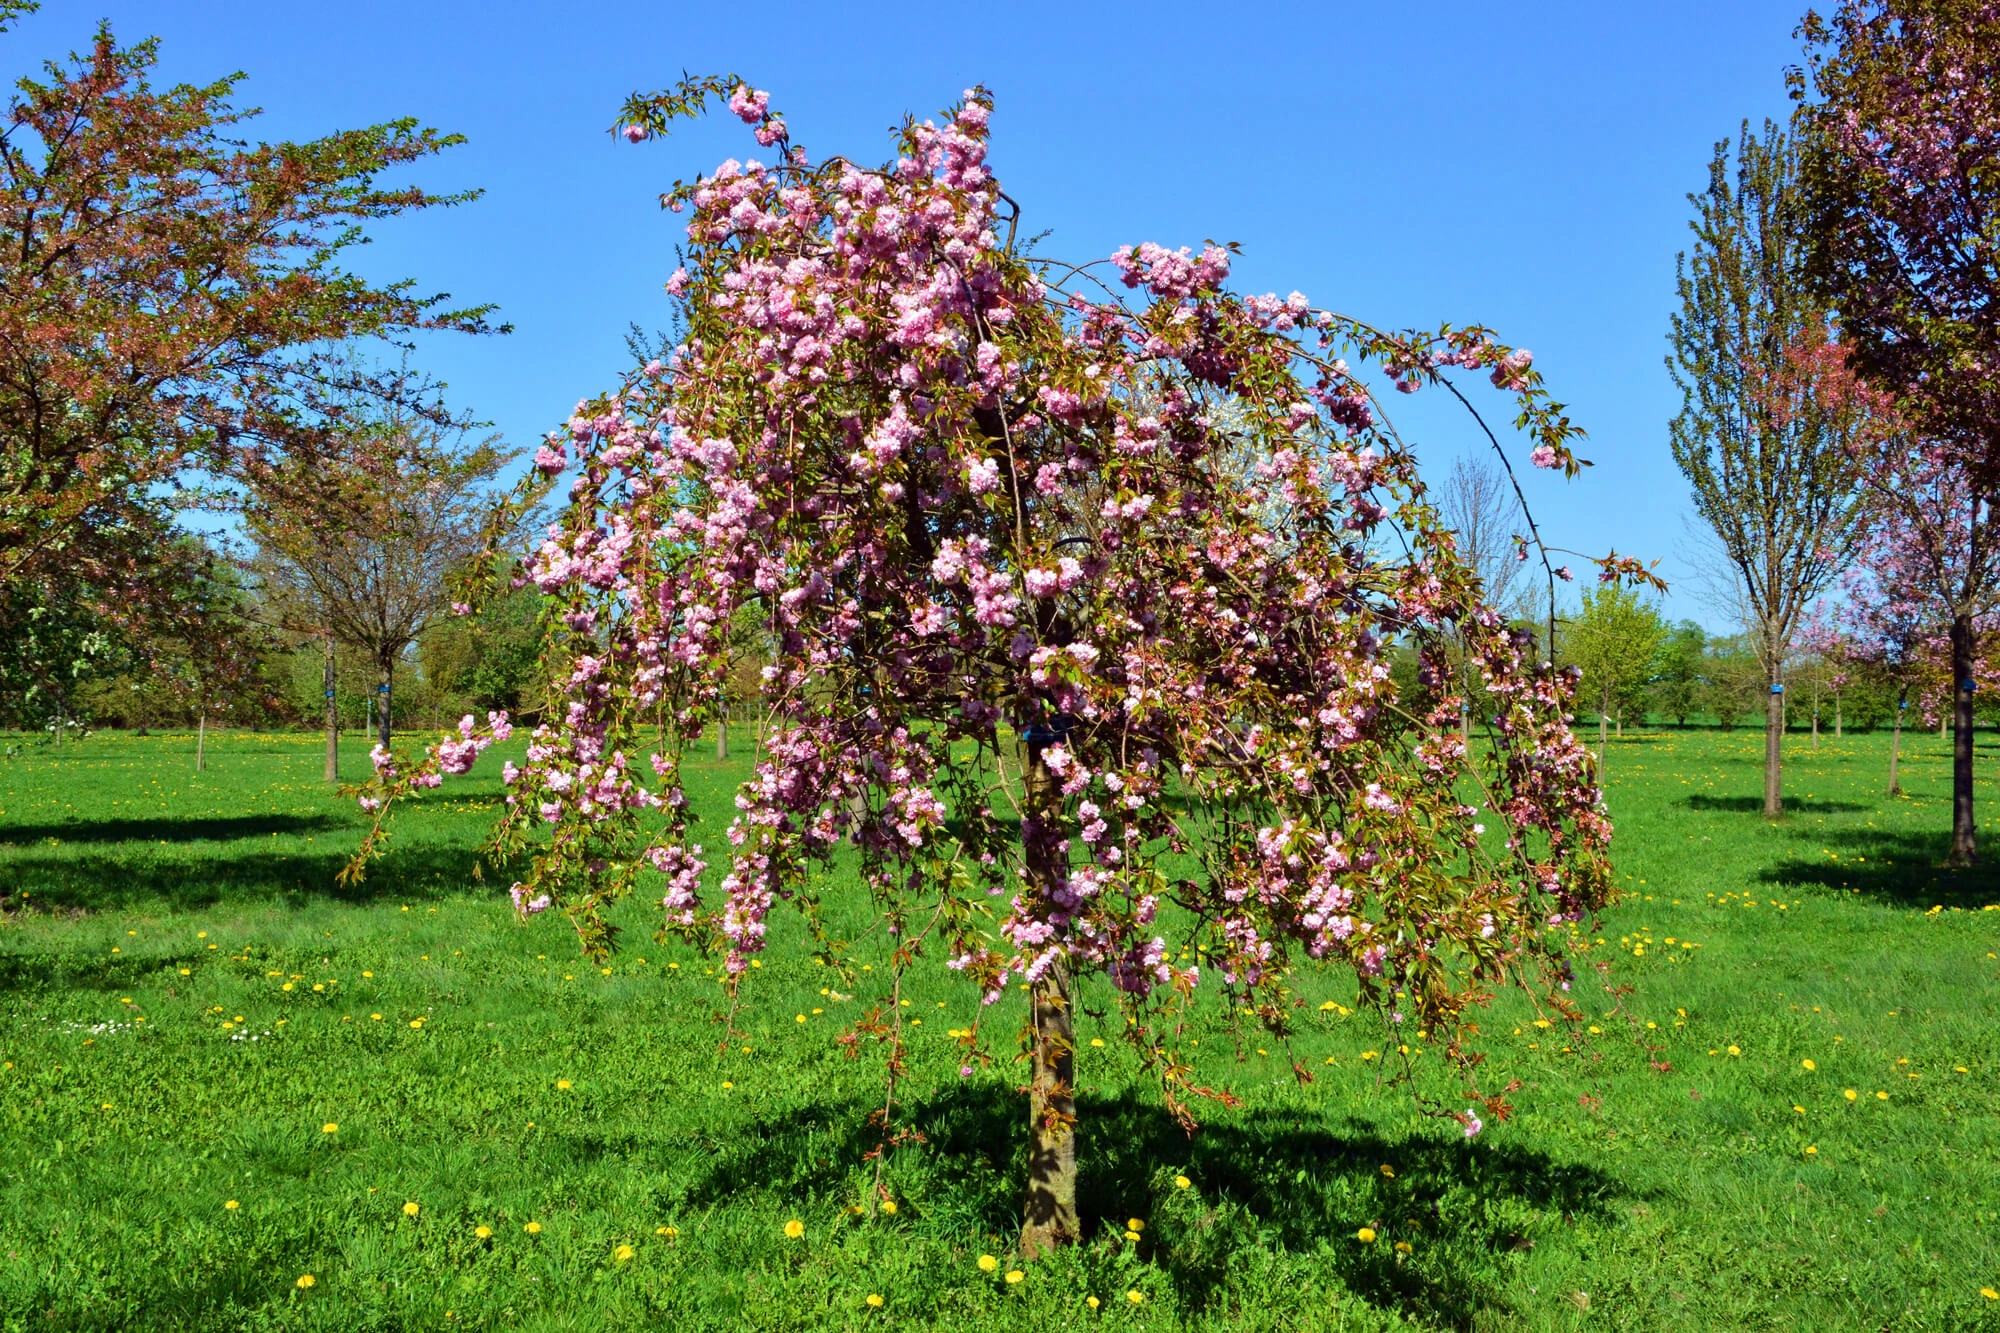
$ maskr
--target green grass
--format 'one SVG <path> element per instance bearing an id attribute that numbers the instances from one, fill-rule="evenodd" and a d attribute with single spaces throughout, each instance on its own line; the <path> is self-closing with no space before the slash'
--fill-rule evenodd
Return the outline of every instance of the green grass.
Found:
<path id="1" fill-rule="evenodd" d="M 882 1091 L 873 1060 L 844 1058 L 834 1038 L 887 981 L 881 957 L 848 993 L 798 954 L 787 917 L 724 1050 L 713 963 L 652 941 L 641 906 L 608 974 L 583 963 L 562 921 L 513 922 L 500 878 L 474 879 L 477 847 L 497 793 L 496 758 L 399 815 L 391 855 L 354 891 L 332 882 L 361 825 L 319 782 L 316 739 L 235 734 L 211 739 L 209 772 L 191 773 L 192 738 L 108 736 L 0 760 L 0 991 L 0 1329 L 734 1328 L 1665 1329 L 2000 1328 L 2000 1151 L 2000 911 L 2000 876 L 1939 871 L 1948 807 L 1946 750 L 1934 735 L 1908 738 L 1905 800 L 1882 799 L 1885 735 L 1788 746 L 1794 813 L 1775 828 L 1758 817 L 1760 734 L 1665 731 L 1613 743 L 1609 795 L 1628 900 L 1605 914 L 1580 971 L 1595 1033 L 1536 1028 L 1517 1001 L 1489 1015 L 1489 1084 L 1520 1078 L 1517 1117 L 1470 1142 L 1378 1081 L 1385 1036 L 1365 1019 L 1309 1009 L 1293 1051 L 1318 1077 L 1301 1088 L 1270 1041 L 1212 1014 L 1198 1031 L 1202 1078 L 1243 1097 L 1188 1139 L 1095 1016 L 1081 1057 L 1083 1192 L 1092 1242 L 1005 1280 L 1022 1170 L 1024 1113 L 1008 1063 L 961 1081 L 948 1031 L 975 1018 L 973 997 L 927 963 L 910 991 L 915 1057 L 904 1122 L 924 1134 L 887 1166 L 896 1213 L 855 1216 L 875 1180 L 865 1116 Z M 698 766 L 705 807 L 720 820 L 741 761 Z M 1301 973 L 1305 995 L 1346 1000 L 1352 983 Z M 986 1023 L 1010 1035 L 1020 1015 L 1011 998 Z"/>

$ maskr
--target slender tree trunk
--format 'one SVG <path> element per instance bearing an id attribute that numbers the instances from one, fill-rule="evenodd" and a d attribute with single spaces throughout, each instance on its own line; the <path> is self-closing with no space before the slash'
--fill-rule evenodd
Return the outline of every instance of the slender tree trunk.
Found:
<path id="1" fill-rule="evenodd" d="M 205 770 L 205 705 L 200 711 L 198 719 L 198 734 L 197 751 L 195 768 L 198 773 Z"/>
<path id="2" fill-rule="evenodd" d="M 1953 826 L 1949 865 L 1968 868 L 1976 863 L 1976 829 L 1974 813 L 1973 692 L 1974 629 L 1970 615 L 1960 614 L 1954 618 L 1951 631 L 1951 649 L 1953 680 Z"/>
<path id="3" fill-rule="evenodd" d="M 1774 679 L 1769 682 L 1767 705 L 1764 810 L 1765 818 L 1774 820 L 1782 818 L 1782 743 L 1784 719 L 1782 684 L 1780 680 Z"/>
<path id="4" fill-rule="evenodd" d="M 1608 742 L 1608 682 L 1600 691 L 1600 748 L 1599 753 L 1600 779 L 1605 766 L 1606 750 Z"/>
<path id="5" fill-rule="evenodd" d="M 728 722 L 726 710 L 719 711 L 716 722 L 716 743 L 715 752 L 717 760 L 725 760 L 729 757 L 728 740 Z"/>
<path id="6" fill-rule="evenodd" d="M 1841 739 L 1843 734 L 1842 725 L 1842 697 L 1840 693 L 1835 693 L 1835 733 L 1836 739 Z"/>
<path id="7" fill-rule="evenodd" d="M 1073 988 L 1067 958 L 1061 957 L 1030 985 L 1033 1052 L 1029 1102 L 1031 1143 L 1020 1250 L 1027 1258 L 1081 1239 L 1076 1197 L 1077 1176 L 1075 1129 Z M 1023 834 L 1027 872 L 1033 886 L 1044 893 L 1062 873 L 1058 828 L 1062 797 L 1053 776 L 1042 763 L 1040 744 L 1030 744 L 1024 770 Z"/>
<path id="8" fill-rule="evenodd" d="M 376 719 L 379 743 L 385 751 L 390 748 L 392 741 L 392 709 L 393 657 L 384 656 L 378 659 L 379 684 L 377 690 L 377 714 Z"/>
<path id="9" fill-rule="evenodd" d="M 324 781 L 338 783 L 338 719 L 336 693 L 336 663 L 332 637 L 328 634 L 323 636 L 323 677 L 324 699 L 325 749 Z"/>
<path id="10" fill-rule="evenodd" d="M 1888 795 L 1892 797 L 1900 795 L 1898 768 L 1900 752 L 1900 739 L 1903 726 L 1903 717 L 1907 702 L 1902 696 L 1900 689 L 1894 715 L 1894 723 L 1889 770 Z"/>

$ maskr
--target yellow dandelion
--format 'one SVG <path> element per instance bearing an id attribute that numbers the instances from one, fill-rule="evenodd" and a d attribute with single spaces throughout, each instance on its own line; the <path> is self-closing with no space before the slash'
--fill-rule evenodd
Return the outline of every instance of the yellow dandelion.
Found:
<path id="1" fill-rule="evenodd" d="M 329 1121 L 322 1124 L 322 1132 L 326 1134 L 333 1134 L 338 1131 L 339 1125 L 335 1122 Z"/>
<path id="2" fill-rule="evenodd" d="M 634 1247 L 629 1244 L 621 1244 L 614 1248 L 613 1255 L 614 1261 L 622 1264 L 630 1261 L 636 1254 Z"/>
<path id="3" fill-rule="evenodd" d="M 1377 1234 L 1372 1227 L 1363 1226 L 1356 1233 L 1357 1240 L 1364 1244 L 1369 1244 L 1375 1241 Z"/>
<path id="4" fill-rule="evenodd" d="M 536 1221 L 530 1221 L 524 1225 L 523 1229 L 525 1233 L 532 1235 L 539 1234 L 542 1230 L 542 1224 Z"/>
<path id="5" fill-rule="evenodd" d="M 370 1017 L 372 1021 L 383 1021 L 384 1015 L 378 1012 L 376 1013 L 371 1013 Z"/>
<path id="6" fill-rule="evenodd" d="M 804 1024 L 808 1021 L 806 1015 L 801 1013 L 795 1015 L 795 1022 L 799 1024 Z"/>
<path id="7" fill-rule="evenodd" d="M 235 1211 L 240 1208 L 239 1200 L 231 1199 L 225 1202 L 224 1206 L 225 1210 Z"/>
<path id="8" fill-rule="evenodd" d="M 1816 1070 L 1816 1064 L 1811 1058 L 1802 1059 L 1801 1064 L 1804 1069 L 1810 1072 Z"/>
<path id="9" fill-rule="evenodd" d="M 1184 1190 L 1190 1188 L 1191 1182 L 1189 1178 L 1184 1175 L 1177 1175 L 1174 1181 L 1176 1188 Z"/>
<path id="10" fill-rule="evenodd" d="M 884 1303 L 884 1299 L 880 1294 L 870 1293 L 865 1298 L 865 1303 L 872 1308 L 880 1308 Z"/>
<path id="11" fill-rule="evenodd" d="M 1134 1230 L 1127 1229 L 1124 1234 L 1124 1238 L 1129 1242 L 1138 1242 L 1141 1238 L 1140 1233 Z"/>
<path id="12" fill-rule="evenodd" d="M 2000 1292 L 1991 1287 L 1981 1287 L 1980 1292 L 1981 1296 L 1989 1300 L 2000 1301 Z"/>
<path id="13" fill-rule="evenodd" d="M 783 1229 L 786 1237 L 792 1239 L 797 1239 L 803 1236 L 805 1229 L 804 1224 L 799 1219 L 792 1219 L 785 1224 Z"/>
<path id="14" fill-rule="evenodd" d="M 1142 1219 L 1133 1218 L 1127 1220 L 1127 1228 L 1132 1231 L 1143 1231 L 1146 1224 Z"/>
<path id="15" fill-rule="evenodd" d="M 490 1239 L 493 1234 L 492 1229 L 485 1225 L 480 1225 L 475 1227 L 474 1232 L 476 1238 L 482 1240 Z"/>
<path id="16" fill-rule="evenodd" d="M 1391 1179 L 1395 1178 L 1396 1173 L 1392 1165 L 1388 1164 L 1382 1164 L 1379 1168 L 1380 1174 L 1385 1178 Z"/>
<path id="17" fill-rule="evenodd" d="M 402 1207 L 402 1211 L 404 1215 L 413 1218 L 419 1215 L 420 1209 L 420 1205 L 414 1201 L 407 1201 Z"/>
<path id="18" fill-rule="evenodd" d="M 572 1081 L 568 1079 L 558 1079 L 555 1085 L 557 1089 L 566 1091 L 572 1088 Z"/>
<path id="19" fill-rule="evenodd" d="M 1396 1253 L 1407 1255 L 1413 1253 L 1413 1248 L 1409 1242 L 1395 1242 L 1394 1249 Z"/>
<path id="20" fill-rule="evenodd" d="M 1093 1295 L 1086 1298 L 1086 1303 L 1089 1308 L 1094 1310 L 1100 1308 L 1100 1302 L 1098 1298 Z"/>
<path id="21" fill-rule="evenodd" d="M 676 1238 L 679 1234 L 677 1228 L 670 1226 L 662 1226 L 655 1229 L 655 1234 L 670 1239 Z"/>
<path id="22" fill-rule="evenodd" d="M 1805 1155 L 1812 1156 L 1816 1156 L 1818 1152 L 1817 1148 L 1814 1146 L 1807 1146 L 1804 1150 Z"/>
<path id="23" fill-rule="evenodd" d="M 1127 1296 L 1128 1301 L 1134 1305 L 1139 1305 L 1145 1303 L 1146 1297 L 1140 1290 L 1134 1289 L 1128 1291 Z"/>
<path id="24" fill-rule="evenodd" d="M 880 1209 L 883 1214 L 891 1216 L 895 1215 L 898 1211 L 898 1207 L 894 1200 L 885 1200 L 880 1204 Z"/>
<path id="25" fill-rule="evenodd" d="M 413 1029 L 421 1029 L 424 1019 L 419 1018 L 411 1021 L 408 1026 Z"/>
<path id="26" fill-rule="evenodd" d="M 983 1272 L 990 1273 L 995 1271 L 998 1267 L 998 1260 L 990 1254 L 982 1254 L 977 1261 L 978 1268 Z"/>
<path id="27" fill-rule="evenodd" d="M 1741 1049 L 1736 1045 L 1732 1044 L 1727 1047 L 1727 1054 L 1733 1057 L 1741 1056 Z"/>
<path id="28" fill-rule="evenodd" d="M 1876 1097 L 1881 1100 L 1887 1100 L 1888 1098 L 1886 1091 L 1881 1091 L 1877 1090 Z"/>
<path id="29" fill-rule="evenodd" d="M 316 1285 L 316 1279 L 313 1274 L 308 1273 L 300 1276 L 296 1279 L 295 1286 L 300 1289 L 310 1289 Z"/>
<path id="30" fill-rule="evenodd" d="M 1017 1284 L 1023 1280 L 1025 1275 L 1022 1270 L 1014 1269 L 1008 1271 L 1005 1276 L 1005 1281 L 1010 1284 Z"/>
<path id="31" fill-rule="evenodd" d="M 721 1087 L 726 1090 L 732 1089 L 736 1085 L 731 1081 L 726 1080 L 722 1082 Z"/>
<path id="32" fill-rule="evenodd" d="M 1858 1098 L 1858 1094 L 1857 1090 L 1851 1088 L 1844 1090 L 1843 1094 L 1844 1098 L 1850 1102 L 1855 1102 Z"/>

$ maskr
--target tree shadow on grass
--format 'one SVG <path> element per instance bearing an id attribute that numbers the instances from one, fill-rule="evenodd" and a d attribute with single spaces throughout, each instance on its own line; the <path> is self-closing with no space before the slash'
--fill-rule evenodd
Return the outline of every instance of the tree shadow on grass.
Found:
<path id="1" fill-rule="evenodd" d="M 1700 812 L 1717 813 L 1762 814 L 1764 805 L 1762 796 L 1712 796 L 1694 793 L 1681 802 L 1689 809 Z M 1787 796 L 1782 802 L 1786 814 L 1832 814 L 1865 812 L 1876 807 L 1859 803 Z"/>
<path id="2" fill-rule="evenodd" d="M 1291 1109 L 1262 1109 L 1219 1117 L 1190 1137 L 1160 1106 L 1133 1093 L 1079 1098 L 1079 1205 L 1086 1241 L 1124 1235 L 1126 1218 L 1146 1219 L 1139 1255 L 1167 1278 L 1190 1310 L 1209 1310 L 1234 1297 L 1229 1275 L 1261 1254 L 1288 1251 L 1372 1304 L 1430 1325 L 1461 1330 L 1503 1300 L 1469 1260 L 1531 1245 L 1520 1231 L 1538 1217 L 1607 1217 L 1624 1188 L 1595 1168 L 1560 1162 L 1530 1149 L 1428 1134 L 1385 1135 L 1377 1126 Z M 901 1124 L 922 1134 L 922 1144 L 898 1150 L 890 1180 L 920 1195 L 924 1221 L 953 1236 L 976 1230 L 1005 1236 L 1018 1231 L 1028 1149 L 1024 1103 L 1007 1087 L 984 1083 L 955 1086 L 904 1107 Z M 743 1192 L 774 1191 L 804 1204 L 835 1194 L 863 1168 L 880 1135 L 865 1125 L 867 1106 L 816 1104 L 732 1127 L 728 1136 L 704 1145 L 693 1173 L 662 1202 L 671 1207 L 721 1206 Z M 1430 1262 L 1405 1261 L 1390 1242 L 1415 1236 Z M 1379 1244 L 1358 1244 L 1355 1232 L 1364 1225 L 1381 1229 Z M 1195 1182 L 1185 1193 L 1173 1185 L 1178 1173 Z"/>
<path id="3" fill-rule="evenodd" d="M 94 844 L 134 842 L 156 845 L 162 843 L 179 844 L 200 841 L 228 841 L 252 837 L 314 834 L 360 826 L 360 820 L 323 815 L 306 816 L 269 814 L 233 817 L 86 821 L 71 821 L 30 825 L 0 825 L 0 846 L 28 847 L 52 839 L 64 844 Z"/>
<path id="4" fill-rule="evenodd" d="M 1905 907 L 1979 907 L 2000 901 L 2000 868 L 1989 845 L 1979 866 L 1955 870 L 1944 865 L 1951 841 L 1948 829 L 1925 833 L 1871 829 L 1848 829 L 1836 831 L 1819 830 L 1798 835 L 1816 848 L 1832 850 L 1840 857 L 1806 854 L 1789 857 L 1761 871 L 1760 879 L 1768 883 L 1860 894 Z"/>
<path id="5" fill-rule="evenodd" d="M 229 903 L 284 902 L 298 907 L 317 900 L 359 904 L 383 900 L 434 900 L 476 890 L 481 881 L 474 873 L 484 863 L 477 846 L 427 846 L 415 841 L 392 845 L 359 883 L 342 885 L 337 879 L 352 850 L 329 845 L 325 851 L 231 849 L 216 855 L 186 854 L 137 844 L 131 853 L 18 851 L 0 859 L 0 897 L 9 909 L 77 914 L 130 909 L 192 911 Z M 485 864 L 484 883 L 493 884 L 506 868 Z"/>

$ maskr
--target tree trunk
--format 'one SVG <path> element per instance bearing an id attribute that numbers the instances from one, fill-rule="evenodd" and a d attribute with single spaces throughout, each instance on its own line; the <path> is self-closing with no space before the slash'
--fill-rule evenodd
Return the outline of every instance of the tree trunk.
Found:
<path id="1" fill-rule="evenodd" d="M 198 773 L 205 770 L 205 707 L 203 707 L 198 718 L 198 737 L 195 769 Z"/>
<path id="2" fill-rule="evenodd" d="M 1974 816 L 1973 691 L 1974 630 L 1970 615 L 1961 614 L 1954 618 L 1951 631 L 1951 648 L 1954 691 L 1952 716 L 1953 732 L 1953 816 L 1952 841 L 1947 864 L 1957 867 L 1970 867 L 1976 863 L 1976 830 Z"/>
<path id="3" fill-rule="evenodd" d="M 323 667 L 325 746 L 324 780 L 330 783 L 338 783 L 338 722 L 336 692 L 336 662 L 331 634 L 323 636 Z"/>
<path id="4" fill-rule="evenodd" d="M 1784 720 L 1782 682 L 1774 679 L 1770 683 L 1767 699 L 1764 812 L 1765 818 L 1775 820 L 1783 817 L 1782 792 L 1782 741 Z"/>
<path id="5" fill-rule="evenodd" d="M 726 711 L 719 713 L 716 722 L 716 743 L 715 752 L 717 760 L 725 760 L 729 758 L 728 739 L 728 724 Z"/>
<path id="6" fill-rule="evenodd" d="M 378 660 L 379 683 L 377 690 L 376 720 L 379 744 L 385 751 L 390 748 L 392 740 L 392 687 L 394 658 L 383 657 Z"/>
<path id="7" fill-rule="evenodd" d="M 1900 691 L 1894 715 L 1894 723 L 1889 770 L 1888 795 L 1893 797 L 1901 795 L 1898 776 L 1898 766 L 1900 751 L 1900 739 L 1903 726 L 1903 717 L 1907 704 Z"/>
<path id="8" fill-rule="evenodd" d="M 1842 725 L 1842 699 L 1840 693 L 1835 693 L 1835 733 L 1836 739 L 1841 739 L 1843 734 Z"/>
<path id="9" fill-rule="evenodd" d="M 1026 1258 L 1078 1241 L 1081 1235 L 1076 1198 L 1077 1177 L 1075 1133 L 1073 992 L 1067 957 L 1060 957 L 1030 987 L 1033 1052 L 1029 1102 L 1031 1146 L 1020 1250 Z M 1042 745 L 1030 743 L 1024 770 L 1023 834 L 1027 872 L 1033 888 L 1046 893 L 1062 873 L 1056 824 L 1060 817 L 1061 795 L 1054 778 L 1041 762 Z"/>
<path id="10" fill-rule="evenodd" d="M 1608 742 L 1607 718 L 1608 710 L 1608 682 L 1600 691 L 1600 747 L 1599 752 L 1600 786 L 1605 767 L 1606 749 Z"/>

